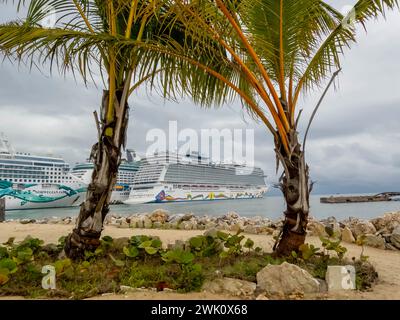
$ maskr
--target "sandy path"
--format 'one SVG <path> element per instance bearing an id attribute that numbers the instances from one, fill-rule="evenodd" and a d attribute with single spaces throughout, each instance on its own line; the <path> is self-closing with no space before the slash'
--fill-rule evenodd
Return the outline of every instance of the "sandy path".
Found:
<path id="1" fill-rule="evenodd" d="M 393 299 L 400 300 L 400 251 L 379 250 L 374 248 L 366 247 L 364 254 L 370 257 L 368 258 L 378 271 L 380 279 L 378 283 L 371 292 L 337 292 L 322 296 L 329 299 Z M 46 241 L 56 243 L 60 236 L 68 234 L 72 229 L 73 225 L 47 224 L 29 224 L 23 225 L 19 223 L 12 222 L 10 223 L 0 223 L 0 243 L 5 242 L 10 237 L 15 237 L 16 241 L 20 241 L 27 235 L 31 235 L 37 237 Z M 184 240 L 204 232 L 200 230 L 185 231 L 181 230 L 132 229 L 124 229 L 108 226 L 104 229 L 104 235 L 108 235 L 115 238 L 142 234 L 159 236 L 164 245 L 175 242 L 175 240 Z M 199 293 L 179 294 L 172 292 L 137 292 L 124 295 L 106 295 L 95 299 L 194 299 L 229 299 L 230 297 L 222 295 L 213 295 L 203 292 Z M 257 235 L 246 235 L 254 240 L 256 246 L 260 246 L 267 251 L 271 251 L 274 242 L 271 236 Z M 358 257 L 362 249 L 355 245 L 346 243 L 348 257 Z M 308 237 L 307 242 L 320 246 L 319 238 L 315 237 Z"/>

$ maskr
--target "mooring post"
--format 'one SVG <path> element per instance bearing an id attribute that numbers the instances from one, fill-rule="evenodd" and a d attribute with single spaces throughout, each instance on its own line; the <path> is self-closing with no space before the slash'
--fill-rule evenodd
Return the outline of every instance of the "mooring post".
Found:
<path id="1" fill-rule="evenodd" d="M 4 198 L 0 198 L 0 222 L 6 221 L 5 220 L 5 200 Z"/>

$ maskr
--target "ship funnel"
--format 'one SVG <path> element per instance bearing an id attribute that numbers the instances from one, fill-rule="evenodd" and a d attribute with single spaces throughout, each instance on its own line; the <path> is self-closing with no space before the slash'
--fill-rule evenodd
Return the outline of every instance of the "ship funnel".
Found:
<path id="1" fill-rule="evenodd" d="M 9 142 L 6 136 L 2 131 L 0 134 L 0 153 L 8 153 L 12 156 L 16 155 L 15 154 L 15 151 Z"/>
<path id="2" fill-rule="evenodd" d="M 129 162 L 134 162 L 134 161 L 136 157 L 136 152 L 132 149 L 128 149 L 126 150 L 127 160 Z"/>

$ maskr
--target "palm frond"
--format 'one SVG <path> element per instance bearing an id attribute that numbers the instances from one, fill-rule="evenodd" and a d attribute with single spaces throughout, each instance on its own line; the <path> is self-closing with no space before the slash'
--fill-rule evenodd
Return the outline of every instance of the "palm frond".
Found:
<path id="1" fill-rule="evenodd" d="M 335 12 L 335 9 L 327 6 L 331 12 L 337 16 L 338 20 L 335 27 L 319 46 L 310 59 L 305 63 L 306 68 L 299 78 L 294 99 L 294 103 L 296 103 L 301 92 L 310 90 L 321 84 L 331 73 L 341 67 L 340 61 L 343 54 L 343 48 L 349 47 L 356 42 L 356 33 L 355 24 L 360 23 L 366 28 L 365 21 L 376 18 L 381 15 L 385 16 L 386 9 L 393 9 L 399 5 L 398 0 L 359 0 L 354 6 L 347 17 L 343 17 L 339 12 Z"/>

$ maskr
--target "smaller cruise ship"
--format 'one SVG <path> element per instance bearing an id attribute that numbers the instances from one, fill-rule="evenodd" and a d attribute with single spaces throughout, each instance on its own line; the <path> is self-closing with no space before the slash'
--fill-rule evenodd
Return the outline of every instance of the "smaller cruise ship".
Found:
<path id="1" fill-rule="evenodd" d="M 6 210 L 32 209 L 77 206 L 84 201 L 87 188 L 86 184 L 69 173 L 70 169 L 68 164 L 61 158 L 36 155 L 15 152 L 13 148 L 4 134 L 0 134 L 0 198 L 5 198 Z"/>
<path id="2" fill-rule="evenodd" d="M 135 176 L 129 199 L 124 202 L 128 204 L 145 203 L 158 203 L 192 201 L 204 201 L 238 199 L 247 199 L 262 198 L 268 189 L 265 183 L 263 169 L 237 164 L 216 164 L 194 152 L 184 155 L 179 155 L 175 153 L 165 152 L 142 159 L 140 168 Z"/>
<path id="3" fill-rule="evenodd" d="M 135 175 L 139 168 L 140 162 L 137 158 L 134 150 L 128 149 L 126 151 L 126 159 L 122 159 L 118 172 L 117 181 L 116 185 L 114 186 L 110 202 L 112 204 L 120 204 L 129 198 L 130 190 L 134 180 Z M 71 174 L 82 181 L 83 183 L 88 184 L 90 183 L 94 165 L 91 161 L 87 161 L 84 163 L 79 163 L 74 166 L 71 171 Z"/>

